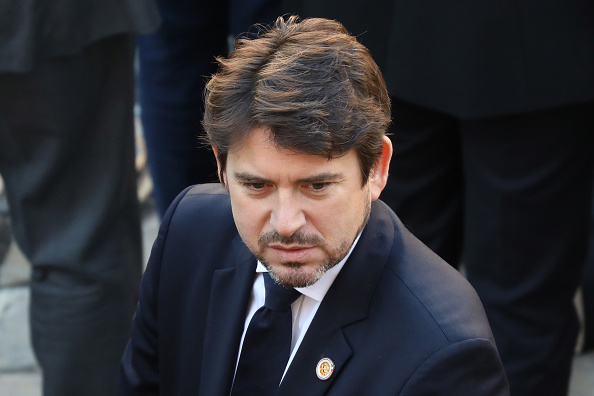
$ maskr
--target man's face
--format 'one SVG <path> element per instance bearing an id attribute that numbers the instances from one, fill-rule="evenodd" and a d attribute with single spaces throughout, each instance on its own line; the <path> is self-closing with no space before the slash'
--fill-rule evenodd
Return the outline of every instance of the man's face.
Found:
<path id="1" fill-rule="evenodd" d="M 369 216 L 370 202 L 378 197 L 385 183 L 385 177 L 379 191 L 373 176 L 363 187 L 357 154 L 353 150 L 342 157 L 329 160 L 323 157 L 298 153 L 277 147 L 269 138 L 269 129 L 256 127 L 244 144 L 228 153 L 226 172 L 224 176 L 230 196 L 234 219 L 240 235 L 247 246 L 268 269 L 273 277 L 280 283 L 292 287 L 303 287 L 315 283 L 325 272 L 343 259 L 350 249 L 354 240 L 364 227 Z"/>

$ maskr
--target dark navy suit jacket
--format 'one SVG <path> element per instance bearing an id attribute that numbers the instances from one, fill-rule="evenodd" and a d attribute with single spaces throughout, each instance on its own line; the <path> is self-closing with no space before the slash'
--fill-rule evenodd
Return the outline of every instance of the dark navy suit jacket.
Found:
<path id="1" fill-rule="evenodd" d="M 372 204 L 370 220 L 353 252 L 323 300 L 279 389 L 278 395 L 375 395 L 508 395 L 507 382 L 483 308 L 475 292 L 465 279 L 409 233 L 389 208 L 379 200 Z M 118 395 L 182 395 L 221 396 L 229 394 L 256 267 L 256 260 L 238 236 L 231 212 L 228 194 L 217 184 L 195 186 L 181 194 L 173 203 L 164 218 L 143 281 L 131 338 L 122 360 Z M 318 379 L 315 368 L 319 360 L 326 357 L 332 359 L 336 366 L 333 376 L 324 381 Z"/>

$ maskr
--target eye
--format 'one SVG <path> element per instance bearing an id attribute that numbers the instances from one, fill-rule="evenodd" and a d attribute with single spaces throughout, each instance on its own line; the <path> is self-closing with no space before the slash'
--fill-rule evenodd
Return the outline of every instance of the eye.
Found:
<path id="1" fill-rule="evenodd" d="M 252 190 L 261 190 L 265 188 L 266 187 L 266 183 L 264 182 L 251 182 L 249 183 L 245 183 L 243 184 L 244 186 L 245 187 Z"/>
<path id="2" fill-rule="evenodd" d="M 307 187 L 314 191 L 321 191 L 325 189 L 332 184 L 328 182 L 318 182 L 314 183 L 309 183 Z"/>

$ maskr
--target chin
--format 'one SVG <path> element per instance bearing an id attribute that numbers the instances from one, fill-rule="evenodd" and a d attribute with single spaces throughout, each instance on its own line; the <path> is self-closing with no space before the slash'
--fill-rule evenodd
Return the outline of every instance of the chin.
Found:
<path id="1" fill-rule="evenodd" d="M 267 268 L 272 278 L 278 283 L 287 287 L 300 288 L 310 286 L 317 282 L 322 277 L 325 272 L 321 267 L 313 268 L 315 269 L 309 268 L 303 263 L 283 263 L 272 265 L 262 262 Z"/>

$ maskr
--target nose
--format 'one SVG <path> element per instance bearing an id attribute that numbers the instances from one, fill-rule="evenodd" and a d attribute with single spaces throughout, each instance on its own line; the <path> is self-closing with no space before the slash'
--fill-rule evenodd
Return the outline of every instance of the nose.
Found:
<path id="1" fill-rule="evenodd" d="M 289 192 L 279 192 L 276 206 L 272 211 L 270 220 L 272 228 L 275 230 L 282 236 L 290 236 L 306 224 L 306 218 L 303 210 L 300 205 L 298 198 L 294 196 Z"/>

